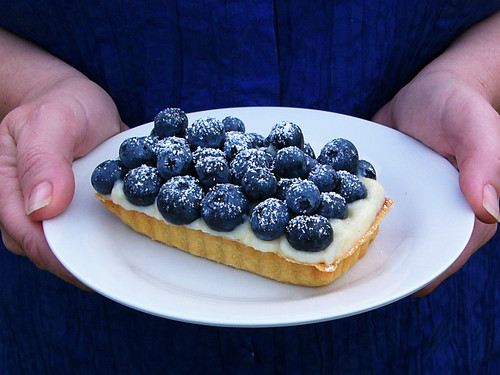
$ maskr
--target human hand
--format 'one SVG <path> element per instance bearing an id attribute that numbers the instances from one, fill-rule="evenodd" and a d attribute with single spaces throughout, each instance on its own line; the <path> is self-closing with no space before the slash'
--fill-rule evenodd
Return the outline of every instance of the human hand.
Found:
<path id="1" fill-rule="evenodd" d="M 483 245 L 495 234 L 500 217 L 499 208 L 500 176 L 500 116 L 493 107 L 487 94 L 482 87 L 468 81 L 458 74 L 443 70 L 427 69 L 420 73 L 387 104 L 376 113 L 374 121 L 397 129 L 419 140 L 445 157 L 459 170 L 459 181 L 461 189 L 476 215 L 476 220 L 472 236 L 463 252 L 453 265 L 435 280 L 414 295 L 423 296 L 433 291 L 441 282 L 461 268 L 475 251 Z"/>
<path id="2" fill-rule="evenodd" d="M 54 81 L 45 86 L 33 88 L 20 105 L 8 113 L 0 124 L 0 177 L 3 185 L 0 191 L 0 226 L 4 245 L 13 253 L 26 256 L 41 269 L 46 270 L 80 287 L 86 288 L 64 268 L 54 255 L 48 245 L 44 235 L 41 221 L 55 216 L 62 212 L 71 202 L 74 191 L 74 179 L 72 171 L 72 160 L 84 155 L 101 142 L 124 128 L 114 103 L 106 92 L 81 74 Z"/>

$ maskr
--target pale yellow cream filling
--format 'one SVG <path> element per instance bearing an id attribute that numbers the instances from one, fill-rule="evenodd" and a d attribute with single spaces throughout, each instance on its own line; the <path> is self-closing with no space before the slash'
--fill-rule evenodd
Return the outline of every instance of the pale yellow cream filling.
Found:
<path id="1" fill-rule="evenodd" d="M 348 204 L 348 217 L 344 219 L 334 219 L 330 220 L 334 233 L 333 242 L 325 249 L 318 252 L 310 252 L 297 250 L 290 246 L 284 235 L 275 240 L 265 241 L 257 238 L 251 229 L 248 220 L 230 232 L 218 232 L 209 228 L 201 218 L 185 226 L 189 228 L 199 230 L 217 236 L 222 236 L 239 241 L 257 250 L 264 252 L 275 252 L 283 256 L 305 263 L 313 264 L 318 263 L 332 264 L 354 245 L 357 240 L 369 229 L 385 200 L 385 193 L 381 184 L 374 179 L 361 178 L 367 189 L 367 197 Z M 136 206 L 129 203 L 123 192 L 122 182 L 117 182 L 114 187 L 110 198 L 113 202 L 128 210 L 134 210 L 163 221 L 169 224 L 174 225 L 164 220 L 155 204 L 145 207 Z"/>

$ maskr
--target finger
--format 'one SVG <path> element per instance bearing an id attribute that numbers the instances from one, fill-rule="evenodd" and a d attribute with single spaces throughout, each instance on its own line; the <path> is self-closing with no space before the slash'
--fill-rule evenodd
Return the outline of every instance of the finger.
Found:
<path id="1" fill-rule="evenodd" d="M 81 142 L 85 135 L 85 116 L 71 111 L 65 111 L 52 104 L 47 104 L 26 113 L 26 109 L 22 108 L 10 114 L 4 121 L 10 136 L 14 144 L 10 145 L 16 157 L 17 174 L 20 184 L 24 206 L 22 210 L 34 220 L 38 221 L 56 216 L 68 206 L 72 198 L 74 190 L 74 179 L 72 171 L 72 162 L 76 143 Z"/>
<path id="2" fill-rule="evenodd" d="M 412 115 L 407 111 L 400 111 L 395 122 L 394 100 L 383 107 L 374 115 L 374 120 L 388 126 L 395 127 L 420 140 L 449 160 L 459 171 L 459 182 L 463 193 L 477 217 L 484 222 L 491 223 L 500 221 L 499 203 L 500 183 L 500 117 L 491 104 L 475 92 L 468 91 L 451 94 L 445 102 L 443 108 L 436 112 L 431 116 L 423 114 Z M 439 117 L 435 117 L 435 113 L 441 113 Z"/>
<path id="3" fill-rule="evenodd" d="M 13 237 L 8 234 L 2 227 L 1 232 L 1 234 L 2 240 L 6 248 L 13 253 L 17 255 L 25 255 L 24 251 L 18 242 L 13 239 Z"/>
<path id="4" fill-rule="evenodd" d="M 0 222 L 4 223 L 1 229 L 2 235 L 2 239 L 7 249 L 15 254 L 27 256 L 38 268 L 49 271 L 68 282 L 84 290 L 91 290 L 74 277 L 71 273 L 66 270 L 52 252 L 45 238 L 41 223 L 32 221 L 24 214 L 23 210 L 22 195 L 17 178 L 8 178 L 9 172 L 6 173 L 6 167 L 3 163 L 0 169 L 3 176 L 3 191 L 10 191 L 8 195 L 4 194 L 0 194 L 0 203 L 3 208 L 0 212 Z M 8 220 L 4 219 L 8 216 Z"/>
<path id="5" fill-rule="evenodd" d="M 72 163 L 73 159 L 84 155 L 95 146 L 119 131 L 123 124 L 110 97 L 96 85 L 85 79 L 75 78 L 68 81 L 63 81 L 52 87 L 50 92 L 11 111 L 0 124 L 0 178 L 2 185 L 0 192 L 0 222 L 2 226 L 3 239 L 8 249 L 14 253 L 26 255 L 40 268 L 51 272 L 69 282 L 84 288 L 82 284 L 65 269 L 52 252 L 48 245 L 43 232 L 41 221 L 57 215 L 69 205 L 74 192 L 74 179 L 72 171 Z"/>
<path id="6" fill-rule="evenodd" d="M 450 119 L 444 119 L 445 130 L 450 136 L 450 144 L 454 152 L 459 173 L 459 181 L 461 189 L 473 210 L 477 218 L 486 223 L 495 223 L 500 220 L 499 203 L 500 181 L 500 116 L 489 104 L 483 101 L 471 101 L 472 105 L 465 103 L 461 106 L 462 112 Z"/>
<path id="7" fill-rule="evenodd" d="M 372 116 L 372 121 L 383 125 L 389 127 L 394 127 L 391 114 L 392 112 L 392 108 L 394 105 L 394 101 L 390 101 L 377 111 L 373 117 Z"/>
<path id="8" fill-rule="evenodd" d="M 54 189 L 52 194 L 59 194 L 60 198 L 66 195 L 67 199 L 49 199 L 49 204 L 54 201 L 58 204 L 67 205 L 72 195 L 73 178 L 71 170 L 71 163 L 66 162 L 68 155 L 62 152 L 63 163 L 57 161 L 57 156 L 53 150 L 65 149 L 61 137 L 56 136 L 44 145 L 45 135 L 33 126 L 35 122 L 29 123 L 30 118 L 26 119 L 21 116 L 22 111 L 16 111 L 5 118 L 0 129 L 0 174 L 2 182 L 2 188 L 0 192 L 0 221 L 2 225 L 2 238 L 7 248 L 14 253 L 27 256 L 39 269 L 46 270 L 83 289 L 88 289 L 70 273 L 66 270 L 52 252 L 46 241 L 40 221 L 32 221 L 26 214 L 26 203 L 19 175 L 19 170 L 24 171 L 24 182 L 42 177 L 46 181 L 51 181 L 55 186 L 69 184 L 69 189 L 65 192 L 58 188 Z M 25 136 L 20 129 L 24 125 L 31 130 L 32 143 L 24 141 Z M 35 123 L 41 129 L 45 129 L 50 135 L 51 129 L 41 123 Z M 29 157 L 19 157 L 20 152 L 28 153 Z M 65 168 L 61 172 L 61 163 Z M 54 119 L 47 115 L 47 119 Z M 18 123 L 14 120 L 23 120 Z M 42 157 L 48 159 L 43 161 Z M 46 149 L 51 151 L 41 151 Z"/>
<path id="9" fill-rule="evenodd" d="M 29 236 L 26 240 L 30 242 L 30 245 L 25 247 L 26 254 L 35 265 L 42 270 L 51 272 L 58 277 L 84 290 L 90 291 L 91 289 L 81 282 L 64 267 L 51 250 L 45 238 L 43 231 L 41 222 L 30 222 L 32 229 L 28 232 Z"/>

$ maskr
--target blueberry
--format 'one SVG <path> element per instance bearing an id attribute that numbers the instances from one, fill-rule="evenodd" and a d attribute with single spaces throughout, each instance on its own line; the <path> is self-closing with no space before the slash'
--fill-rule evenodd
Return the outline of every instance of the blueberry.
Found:
<path id="1" fill-rule="evenodd" d="M 225 154 L 222 150 L 217 148 L 203 147 L 199 147 L 192 153 L 193 163 L 195 164 L 200 160 L 203 158 L 208 156 L 219 157 L 225 158 Z"/>
<path id="2" fill-rule="evenodd" d="M 320 192 L 316 185 L 311 181 L 306 180 L 292 184 L 287 190 L 286 195 L 286 202 L 291 212 L 298 214 L 311 214 L 315 212 L 320 203 Z"/>
<path id="3" fill-rule="evenodd" d="M 312 170 L 309 175 L 308 179 L 314 182 L 321 192 L 325 192 L 334 191 L 339 182 L 339 178 L 336 171 L 330 165 L 322 164 L 317 164 Z"/>
<path id="4" fill-rule="evenodd" d="M 355 173 L 357 168 L 359 158 L 357 149 L 353 143 L 343 138 L 337 138 L 327 143 L 322 149 L 317 159 L 319 163 L 331 165 L 335 170 L 345 170 L 351 173 Z"/>
<path id="5" fill-rule="evenodd" d="M 312 147 L 309 143 L 304 143 L 303 150 L 305 154 L 309 156 L 313 159 L 315 159 L 316 158 L 315 153 Z"/>
<path id="6" fill-rule="evenodd" d="M 347 218 L 348 212 L 348 207 L 346 201 L 340 194 L 333 192 L 325 192 L 321 194 L 321 201 L 319 206 L 317 210 L 316 209 L 316 214 L 323 216 L 329 219 L 333 219 L 335 218 L 339 219 L 343 219 Z"/>
<path id="7" fill-rule="evenodd" d="M 203 189 L 199 184 L 195 177 L 191 176 L 175 176 L 163 184 L 158 194 L 157 201 L 157 207 L 162 216 L 169 222 L 178 225 L 188 224 L 197 219 L 201 216 L 201 205 L 204 195 Z"/>
<path id="8" fill-rule="evenodd" d="M 226 132 L 233 131 L 245 133 L 245 126 L 242 120 L 236 117 L 232 116 L 226 116 L 222 121 L 223 125 L 224 123 L 224 128 Z"/>
<path id="9" fill-rule="evenodd" d="M 155 116 L 154 121 L 154 125 L 152 135 L 155 135 L 161 139 L 166 137 L 175 136 L 184 136 L 186 129 L 188 125 L 188 119 L 184 111 L 178 108 L 168 108 L 161 111 Z"/>
<path id="10" fill-rule="evenodd" d="M 364 177 L 376 180 L 376 171 L 373 165 L 369 162 L 365 160 L 359 160 L 357 166 L 356 175 L 361 176 L 359 177 Z"/>
<path id="11" fill-rule="evenodd" d="M 162 180 L 158 172 L 157 168 L 145 165 L 143 165 L 129 171 L 124 178 L 124 193 L 128 201 L 133 204 L 139 206 L 148 206 L 153 204 L 162 184 Z"/>
<path id="12" fill-rule="evenodd" d="M 272 128 L 267 138 L 267 142 L 271 145 L 277 150 L 282 148 L 291 146 L 295 146 L 302 149 L 304 145 L 304 137 L 302 131 L 299 126 L 291 122 L 287 121 L 282 121 L 282 122 L 275 124 Z"/>
<path id="13" fill-rule="evenodd" d="M 111 194 L 114 185 L 117 180 L 122 180 L 128 170 L 125 166 L 121 160 L 108 160 L 99 164 L 94 170 L 91 177 L 91 183 L 94 189 L 99 193 L 105 195 Z"/>
<path id="14" fill-rule="evenodd" d="M 154 150 L 157 155 L 161 153 L 165 150 L 167 150 L 175 144 L 183 147 L 187 149 L 189 149 L 189 144 L 186 139 L 181 137 L 171 136 L 172 137 L 168 137 L 161 139 L 157 140 L 157 141 L 154 145 Z"/>
<path id="15" fill-rule="evenodd" d="M 244 175 L 242 179 L 242 190 L 246 195 L 249 200 L 254 201 L 261 201 L 267 198 L 271 197 L 275 194 L 277 187 L 277 180 L 273 173 L 268 170 L 264 168 L 252 168 L 247 171 Z"/>
<path id="16" fill-rule="evenodd" d="M 195 171 L 201 184 L 204 188 L 208 189 L 215 185 L 219 183 L 227 183 L 231 181 L 231 174 L 228 163 L 225 158 L 214 156 L 207 156 L 200 159 L 195 165 Z"/>
<path id="17" fill-rule="evenodd" d="M 202 201 L 202 208 L 201 215 L 206 224 L 213 230 L 226 232 L 232 230 L 242 223 L 249 210 L 249 202 L 239 186 L 231 184 L 218 184 L 211 188 Z"/>
<path id="18" fill-rule="evenodd" d="M 283 178 L 278 181 L 277 185 L 277 189 L 275 195 L 276 198 L 285 201 L 286 199 L 286 192 L 289 187 L 294 183 L 302 181 L 300 178 Z"/>
<path id="19" fill-rule="evenodd" d="M 260 203 L 252 210 L 250 218 L 250 225 L 255 235 L 262 240 L 272 240 L 278 238 L 283 234 L 290 217 L 288 209 L 284 202 L 275 198 L 268 198 Z"/>
<path id="20" fill-rule="evenodd" d="M 366 198 L 367 194 L 367 191 L 365 186 L 362 182 L 357 176 L 346 171 L 338 171 L 338 175 L 340 179 L 339 184 L 336 189 L 336 192 L 343 196 L 348 204 L 356 200 Z"/>
<path id="21" fill-rule="evenodd" d="M 251 142 L 253 147 L 256 148 L 266 147 L 269 145 L 265 137 L 257 133 L 246 133 L 247 137 L 248 138 L 249 138 Z"/>
<path id="22" fill-rule="evenodd" d="M 302 150 L 295 146 L 290 146 L 280 149 L 277 153 L 275 163 L 275 171 L 280 177 L 289 178 L 299 177 L 300 178 L 306 178 L 310 170 L 306 154 Z"/>
<path id="23" fill-rule="evenodd" d="M 231 161 L 230 165 L 233 181 L 236 184 L 241 185 L 243 176 L 249 169 L 258 167 L 267 169 L 272 171 L 274 167 L 274 159 L 272 155 L 262 150 L 258 149 L 251 148 L 251 149 L 244 150 L 236 154 L 235 158 Z"/>
<path id="24" fill-rule="evenodd" d="M 306 154 L 305 153 L 306 157 L 306 167 L 308 172 L 310 172 L 316 165 L 320 164 L 317 160 Z"/>
<path id="25" fill-rule="evenodd" d="M 300 215 L 291 219 L 285 229 L 286 237 L 291 246 L 298 250 L 313 252 L 321 251 L 328 247 L 333 240 L 334 235 L 332 227 L 328 220 L 324 217 L 319 215 Z"/>
<path id="26" fill-rule="evenodd" d="M 168 147 L 164 147 L 157 158 L 157 167 L 161 177 L 166 180 L 174 176 L 182 175 L 187 173 L 191 165 L 192 157 L 190 150 L 180 144 L 172 143 Z"/>
<path id="27" fill-rule="evenodd" d="M 220 120 L 212 117 L 202 117 L 187 126 L 186 133 L 186 137 L 192 149 L 196 149 L 198 147 L 209 147 L 218 148 L 222 146 L 225 138 L 225 133 L 224 126 Z"/>
<path id="28" fill-rule="evenodd" d="M 243 150 L 248 149 L 253 147 L 252 141 L 247 134 L 239 132 L 234 131 L 226 132 L 226 137 L 224 141 L 223 149 L 227 159 L 230 161 L 233 160 L 236 154 Z"/>
<path id="29" fill-rule="evenodd" d="M 129 170 L 140 166 L 144 164 L 152 166 L 156 163 L 156 157 L 151 137 L 131 137 L 124 140 L 119 147 L 119 156 L 123 163 Z"/>

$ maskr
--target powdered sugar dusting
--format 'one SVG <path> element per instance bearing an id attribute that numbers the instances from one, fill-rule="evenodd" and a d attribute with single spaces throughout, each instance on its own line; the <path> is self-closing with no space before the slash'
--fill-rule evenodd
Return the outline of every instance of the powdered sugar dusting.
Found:
<path id="1" fill-rule="evenodd" d="M 183 205 L 194 200 L 203 198 L 203 192 L 196 178 L 188 175 L 178 176 L 173 177 L 162 186 L 162 189 L 166 189 L 172 196 L 175 196 L 179 204 Z"/>

